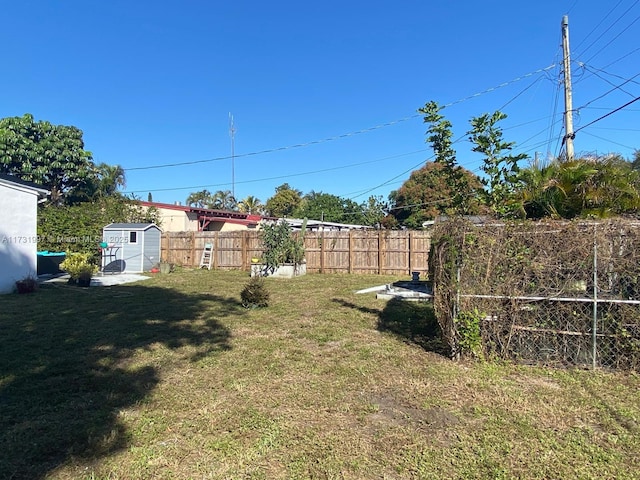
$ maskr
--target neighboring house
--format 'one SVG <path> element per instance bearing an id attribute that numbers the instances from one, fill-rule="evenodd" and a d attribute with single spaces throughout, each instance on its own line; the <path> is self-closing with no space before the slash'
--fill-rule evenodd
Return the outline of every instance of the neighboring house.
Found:
<path id="1" fill-rule="evenodd" d="M 306 220 L 306 231 L 337 231 L 360 230 L 364 230 L 373 229 L 373 227 L 369 226 L 354 224 L 348 224 L 315 220 Z M 284 218 L 283 220 L 289 223 L 294 231 L 300 230 L 305 220 L 301 219 L 288 218 Z"/>
<path id="2" fill-rule="evenodd" d="M 103 227 L 102 260 L 102 270 L 106 273 L 138 273 L 149 271 L 156 265 L 160 263 L 161 239 L 161 231 L 154 223 L 113 223 Z"/>
<path id="3" fill-rule="evenodd" d="M 161 228 L 165 232 L 208 231 L 228 231 L 252 229 L 257 229 L 262 217 L 258 215 L 254 215 L 235 211 L 219 210 L 155 202 L 140 201 L 140 205 L 147 208 L 152 207 L 158 210 Z"/>
<path id="4" fill-rule="evenodd" d="M 50 192 L 38 185 L 20 180 L 10 175 L 0 174 L 0 293 L 9 293 L 13 291 L 17 280 L 30 276 L 35 277 L 37 273 L 37 205 L 39 201 L 45 199 Z"/>

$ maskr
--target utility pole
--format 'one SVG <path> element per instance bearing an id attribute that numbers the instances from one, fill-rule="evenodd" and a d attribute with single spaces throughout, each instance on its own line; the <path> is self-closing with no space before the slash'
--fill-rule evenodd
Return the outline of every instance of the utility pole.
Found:
<path id="1" fill-rule="evenodd" d="M 234 144 L 235 134 L 236 130 L 234 124 L 233 116 L 229 111 L 229 132 L 231 139 L 231 162 L 232 184 L 232 195 L 235 201 L 235 184 L 234 163 L 235 157 L 234 148 Z"/>
<path id="2" fill-rule="evenodd" d="M 568 17 L 566 14 L 562 19 L 562 28 L 563 66 L 564 86 L 565 108 L 565 112 L 564 116 L 565 126 L 565 133 L 564 140 L 566 143 L 566 152 L 567 160 L 570 161 L 574 159 L 574 146 L 573 141 L 575 137 L 573 129 L 573 117 L 571 75 L 569 40 Z"/>

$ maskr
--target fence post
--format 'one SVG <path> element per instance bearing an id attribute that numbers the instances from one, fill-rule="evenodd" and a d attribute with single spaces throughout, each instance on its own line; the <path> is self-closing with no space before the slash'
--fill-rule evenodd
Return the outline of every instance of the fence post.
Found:
<path id="1" fill-rule="evenodd" d="M 241 242 L 241 270 L 246 270 L 248 265 L 247 258 L 247 249 L 248 239 L 247 234 L 248 236 L 248 231 L 244 230 L 246 231 L 242 231 Z"/>
<path id="2" fill-rule="evenodd" d="M 410 230 L 408 233 L 408 274 L 411 275 L 412 269 L 412 233 Z"/>
<path id="3" fill-rule="evenodd" d="M 324 229 L 323 229 L 321 233 L 320 242 L 320 273 L 324 273 L 325 248 Z"/>
<path id="4" fill-rule="evenodd" d="M 378 235 L 378 274 L 381 275 L 383 274 L 383 234 L 382 230 L 381 230 Z"/>
<path id="5" fill-rule="evenodd" d="M 353 254 L 353 242 L 355 230 L 349 230 L 348 251 L 348 272 L 350 275 L 353 271 L 353 265 L 354 261 Z"/>
<path id="6" fill-rule="evenodd" d="M 194 268 L 198 265 L 196 257 L 195 240 L 195 231 L 191 231 L 191 267 Z"/>
<path id="7" fill-rule="evenodd" d="M 215 230 L 213 240 L 213 266 L 214 270 L 217 270 L 219 266 L 219 262 L 218 258 L 219 254 L 219 232 Z"/>
<path id="8" fill-rule="evenodd" d="M 598 291 L 597 258 L 597 226 L 594 225 L 593 254 L 593 312 L 592 335 L 592 368 L 595 370 L 597 366 L 597 326 L 598 304 Z"/>

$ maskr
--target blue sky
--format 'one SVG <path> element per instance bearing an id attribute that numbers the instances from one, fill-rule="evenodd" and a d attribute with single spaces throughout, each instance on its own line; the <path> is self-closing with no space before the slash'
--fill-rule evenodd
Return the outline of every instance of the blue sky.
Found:
<path id="1" fill-rule="evenodd" d="M 615 113 L 611 112 L 640 95 L 640 0 L 539 0 L 531 3 L 506 0 L 440 2 L 411 0 L 397 2 L 189 1 L 5 1 L 0 39 L 3 46 L 0 117 L 34 114 L 36 119 L 80 127 L 84 133 L 85 145 L 97 162 L 122 165 L 126 169 L 127 191 L 162 202 L 184 201 L 195 190 L 233 190 L 239 200 L 251 194 L 265 202 L 284 181 L 298 190 L 330 193 L 361 202 L 375 194 L 385 198 L 432 156 L 418 109 L 431 99 L 448 106 L 441 112 L 452 122 L 458 160 L 465 167 L 477 172 L 482 160 L 464 137 L 472 117 L 500 109 L 509 116 L 502 124 L 505 140 L 517 142 L 515 151 L 545 157 L 558 154 L 562 135 L 561 16 L 568 14 L 572 60 L 574 123 L 576 152 L 619 153 L 629 159 L 640 145 L 640 100 Z M 234 161 L 230 158 L 229 112 L 235 120 Z"/>

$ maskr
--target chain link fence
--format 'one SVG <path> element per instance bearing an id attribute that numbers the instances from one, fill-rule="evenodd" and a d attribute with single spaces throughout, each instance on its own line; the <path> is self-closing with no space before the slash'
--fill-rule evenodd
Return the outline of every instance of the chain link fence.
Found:
<path id="1" fill-rule="evenodd" d="M 460 319 L 476 318 L 482 355 L 529 363 L 639 370 L 640 365 L 640 223 L 623 220 L 600 222 L 525 222 L 475 225 L 463 220 L 451 220 L 435 226 L 433 238 L 432 276 L 434 283 L 434 304 L 440 325 L 454 357 L 464 355 L 469 338 L 468 324 L 461 324 Z"/>

